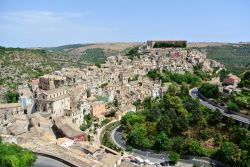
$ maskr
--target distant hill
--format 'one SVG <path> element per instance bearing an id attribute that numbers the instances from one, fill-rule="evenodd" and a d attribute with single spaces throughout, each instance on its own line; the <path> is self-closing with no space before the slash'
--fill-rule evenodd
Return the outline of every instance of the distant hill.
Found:
<path id="1" fill-rule="evenodd" d="M 58 52 L 60 52 L 68 55 L 73 57 L 77 60 L 84 61 L 94 64 L 99 64 L 104 63 L 107 57 L 116 55 L 120 54 L 124 54 L 123 53 L 126 49 L 134 47 L 143 44 L 141 43 L 129 43 L 121 42 L 118 42 L 114 43 L 101 43 L 77 44 L 58 46 L 59 47 L 43 48 L 49 51 Z"/>
<path id="2" fill-rule="evenodd" d="M 95 45 L 93 44 L 71 44 L 69 45 L 64 45 L 56 47 L 54 47 L 42 48 L 50 51 L 64 52 L 68 52 L 76 48 L 88 46 Z"/>
<path id="3" fill-rule="evenodd" d="M 216 46 L 222 46 L 227 44 L 228 43 L 216 42 L 188 42 L 187 46 L 188 48 L 197 47 L 201 47 Z"/>
<path id="4" fill-rule="evenodd" d="M 207 52 L 207 58 L 215 60 L 225 65 L 227 69 L 231 72 L 236 74 L 240 74 L 241 73 L 249 68 L 250 68 L 250 44 L 246 43 L 234 43 L 236 44 L 230 43 L 225 43 L 217 44 L 219 43 L 214 43 L 211 45 L 206 45 L 202 44 L 198 45 L 192 45 L 197 47 L 193 47 L 191 48 L 201 49 L 205 49 Z"/>

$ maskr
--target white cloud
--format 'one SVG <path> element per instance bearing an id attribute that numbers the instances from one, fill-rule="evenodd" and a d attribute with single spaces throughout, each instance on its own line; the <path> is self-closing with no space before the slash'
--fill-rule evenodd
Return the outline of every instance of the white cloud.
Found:
<path id="1" fill-rule="evenodd" d="M 67 20 L 68 19 L 78 18 L 84 15 L 81 13 L 65 12 L 63 13 L 47 11 L 21 11 L 17 12 L 0 12 L 0 19 L 2 22 L 13 22 L 11 21 L 27 23 L 28 22 L 40 22 L 47 21 L 51 22 Z M 88 13 L 84 14 L 85 15 Z"/>

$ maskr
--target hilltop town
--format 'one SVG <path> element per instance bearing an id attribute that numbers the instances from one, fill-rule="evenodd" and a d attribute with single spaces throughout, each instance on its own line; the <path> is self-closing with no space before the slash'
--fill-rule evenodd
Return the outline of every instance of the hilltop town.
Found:
<path id="1" fill-rule="evenodd" d="M 103 130 L 106 124 L 111 124 L 130 111 L 137 112 L 136 102 L 141 101 L 148 97 L 156 98 L 162 96 L 168 89 L 172 82 L 163 83 L 161 80 L 153 80 L 147 76 L 148 72 L 154 70 L 162 71 L 166 70 L 172 73 L 183 74 L 187 72 L 192 73 L 195 66 L 202 64 L 202 70 L 209 73 L 216 69 L 219 71 L 225 67 L 216 61 L 207 59 L 205 52 L 200 51 L 193 49 L 187 49 L 186 47 L 186 41 L 149 41 L 135 49 L 127 56 L 116 55 L 108 57 L 105 63 L 98 66 L 89 65 L 84 68 L 64 68 L 44 75 L 38 78 L 33 78 L 30 86 L 24 84 L 18 87 L 19 97 L 19 103 L 12 103 L 0 104 L 0 126 L 2 135 L 4 139 L 30 149 L 36 152 L 43 152 L 63 157 L 69 161 L 88 166 L 95 164 L 101 166 L 120 166 L 122 157 L 119 153 L 104 146 L 100 139 L 103 137 Z M 171 47 L 164 46 L 164 42 L 173 45 L 180 44 L 185 46 Z"/>

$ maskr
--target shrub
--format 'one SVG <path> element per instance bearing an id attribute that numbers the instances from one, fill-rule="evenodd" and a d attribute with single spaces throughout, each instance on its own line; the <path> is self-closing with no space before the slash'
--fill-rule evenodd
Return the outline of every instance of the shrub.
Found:
<path id="1" fill-rule="evenodd" d="M 177 163 L 180 157 L 180 155 L 178 153 L 174 152 L 170 152 L 169 154 L 169 158 L 172 163 L 175 164 Z"/>

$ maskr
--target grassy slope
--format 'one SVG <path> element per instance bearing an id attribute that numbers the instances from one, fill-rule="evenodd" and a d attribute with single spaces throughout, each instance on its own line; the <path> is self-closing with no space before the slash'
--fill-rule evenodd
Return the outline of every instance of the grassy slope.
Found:
<path id="1" fill-rule="evenodd" d="M 226 68 L 231 72 L 236 74 L 240 74 L 241 73 L 247 69 L 250 68 L 250 45 L 248 44 L 246 44 L 242 45 L 238 44 L 232 45 L 234 44 L 227 44 L 229 45 L 213 46 L 202 47 L 202 49 L 206 49 L 207 51 L 207 58 L 215 60 L 223 64 L 225 64 Z"/>

